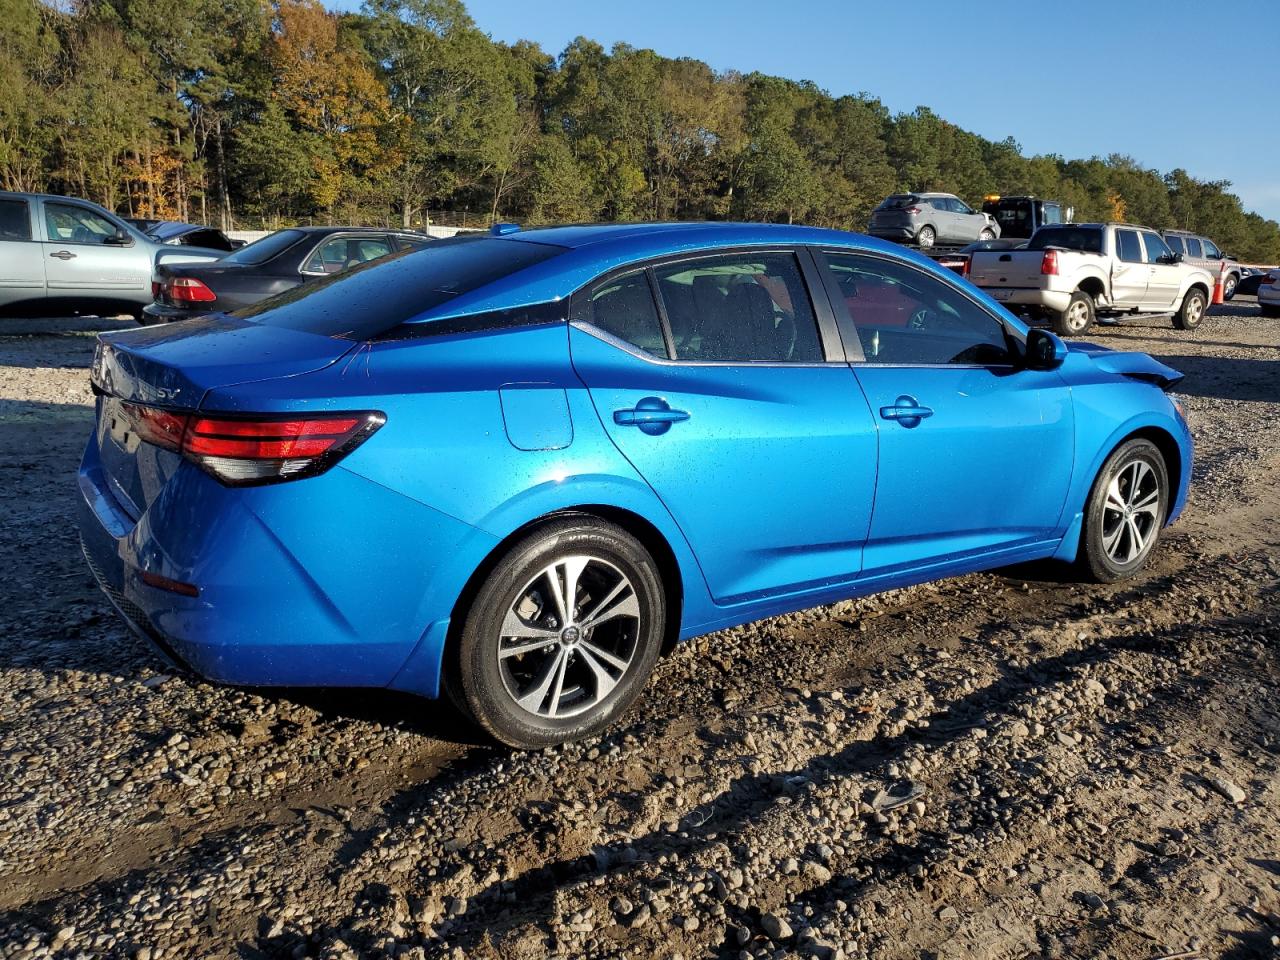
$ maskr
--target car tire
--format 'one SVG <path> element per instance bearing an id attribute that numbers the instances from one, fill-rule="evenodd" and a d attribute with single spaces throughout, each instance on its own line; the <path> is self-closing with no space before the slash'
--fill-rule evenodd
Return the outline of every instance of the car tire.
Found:
<path id="1" fill-rule="evenodd" d="M 980 241 L 988 241 L 996 239 L 994 232 L 989 229 L 985 229 L 980 232 L 978 239 Z"/>
<path id="2" fill-rule="evenodd" d="M 1239 283 L 1239 279 L 1237 275 L 1233 273 L 1229 273 L 1224 280 L 1223 287 L 1223 297 L 1224 301 L 1228 301 L 1232 300 L 1237 291 Z"/>
<path id="3" fill-rule="evenodd" d="M 935 245 L 937 237 L 936 230 L 931 226 L 926 225 L 920 228 L 916 235 L 916 244 L 923 249 L 930 249 Z"/>
<path id="4" fill-rule="evenodd" d="M 1181 330 L 1193 330 L 1200 326 L 1205 315 L 1206 303 L 1205 295 L 1199 289 L 1192 289 L 1185 294 L 1181 305 L 1174 318 L 1174 325 Z"/>
<path id="5" fill-rule="evenodd" d="M 601 731 L 624 713 L 639 695 L 659 655 L 665 631 L 666 597 L 657 565 L 639 541 L 618 526 L 588 517 L 569 517 L 544 524 L 511 547 L 478 588 L 462 625 L 445 692 L 494 739 L 514 748 L 533 749 L 583 738 Z M 572 602 L 565 599 L 570 584 L 574 587 Z"/>
<path id="6" fill-rule="evenodd" d="M 1144 439 L 1132 439 L 1119 446 L 1107 460 L 1096 479 L 1086 507 L 1078 562 L 1087 577 L 1097 582 L 1108 583 L 1132 577 L 1144 567 L 1154 552 L 1169 509 L 1170 493 L 1167 468 L 1163 456 L 1154 444 Z"/>
<path id="7" fill-rule="evenodd" d="M 1063 337 L 1076 336 L 1086 333 L 1094 324 L 1096 317 L 1096 310 L 1093 298 L 1090 294 L 1082 290 L 1077 290 L 1072 293 L 1070 301 L 1064 310 L 1053 315 L 1052 324 L 1054 332 Z"/>

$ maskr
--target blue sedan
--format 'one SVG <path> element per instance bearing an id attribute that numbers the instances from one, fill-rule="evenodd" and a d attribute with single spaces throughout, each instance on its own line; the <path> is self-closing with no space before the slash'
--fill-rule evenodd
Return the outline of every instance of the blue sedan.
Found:
<path id="1" fill-rule="evenodd" d="M 229 314 L 101 336 L 92 371 L 98 418 L 79 473 L 81 534 L 90 568 L 123 617 L 174 661 L 216 681 L 240 684 L 382 687 L 434 697 L 442 690 L 500 742 L 530 748 L 597 733 L 635 701 L 665 644 L 786 611 L 1016 562 L 1054 557 L 1099 582 L 1131 577 L 1149 561 L 1162 529 L 1183 510 L 1192 471 L 1192 440 L 1177 402 L 1165 393 L 1181 376 L 1148 356 L 1074 344 L 1026 326 L 965 281 L 899 246 L 852 234 L 783 225 L 652 224 L 494 230 L 405 252 Z"/>

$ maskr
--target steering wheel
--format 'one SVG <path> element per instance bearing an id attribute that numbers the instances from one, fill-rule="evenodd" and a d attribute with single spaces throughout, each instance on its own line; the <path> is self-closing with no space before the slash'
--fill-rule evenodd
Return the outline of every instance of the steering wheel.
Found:
<path id="1" fill-rule="evenodd" d="M 908 322 L 908 328 L 915 330 L 926 330 L 934 326 L 936 318 L 936 313 L 931 308 L 925 307 L 921 307 L 913 312 Z"/>

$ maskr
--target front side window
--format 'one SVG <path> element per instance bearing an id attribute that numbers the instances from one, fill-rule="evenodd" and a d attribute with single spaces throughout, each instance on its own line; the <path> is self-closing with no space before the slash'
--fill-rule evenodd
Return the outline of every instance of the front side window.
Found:
<path id="1" fill-rule="evenodd" d="M 1203 257 L 1203 252 L 1199 238 L 1188 237 L 1186 241 L 1187 251 L 1188 256 L 1195 258 L 1199 258 Z"/>
<path id="2" fill-rule="evenodd" d="M 1140 263 L 1144 262 L 1143 254 L 1137 231 L 1131 230 L 1116 230 L 1117 254 L 1120 260 L 1125 262 Z"/>
<path id="3" fill-rule="evenodd" d="M 960 292 L 938 278 L 901 262 L 856 254 L 828 253 L 824 255 L 841 294 L 841 301 L 855 327 L 868 363 L 919 365 L 1009 365 L 1013 360 L 1003 323 Z"/>
<path id="4" fill-rule="evenodd" d="M 31 241 L 31 233 L 29 213 L 27 202 L 23 200 L 5 198 L 0 200 L 0 241 Z"/>
<path id="5" fill-rule="evenodd" d="M 962 214 L 972 214 L 973 210 L 961 200 L 954 198 L 950 198 L 949 201 L 951 211 Z"/>
<path id="6" fill-rule="evenodd" d="M 774 362 L 815 363 L 824 361 L 813 308 L 795 255 L 788 253 L 744 253 L 712 256 L 655 267 L 654 273 L 669 322 L 675 359 L 702 362 Z"/>
<path id="7" fill-rule="evenodd" d="M 1146 250 L 1146 262 L 1151 263 L 1167 262 L 1171 255 L 1171 249 L 1159 235 L 1152 232 L 1143 232 L 1143 239 Z"/>
<path id="8" fill-rule="evenodd" d="M 55 242 L 102 245 L 115 237 L 118 227 L 105 217 L 88 209 L 76 205 L 46 202 L 44 206 L 48 240 Z"/>
<path id="9" fill-rule="evenodd" d="M 1058 224 L 1062 222 L 1061 206 L 1057 203 L 1044 203 L 1042 213 L 1042 222 L 1045 224 Z"/>
<path id="10" fill-rule="evenodd" d="M 1168 245 L 1173 252 L 1181 255 L 1185 255 L 1185 250 L 1182 238 L 1175 235 L 1170 235 L 1165 238 Z"/>
<path id="11" fill-rule="evenodd" d="M 1206 238 L 1203 242 L 1204 257 L 1212 259 L 1221 259 L 1222 255 L 1214 243 Z"/>
<path id="12" fill-rule="evenodd" d="M 579 300 L 575 305 L 574 319 L 586 322 L 654 356 L 666 358 L 668 354 L 661 324 L 646 271 L 642 270 L 611 279 L 597 286 L 588 296 Z"/>
<path id="13" fill-rule="evenodd" d="M 350 268 L 386 255 L 391 252 L 389 242 L 383 237 L 334 237 L 324 242 L 311 256 L 303 267 L 303 272 L 322 275 L 340 273 Z"/>

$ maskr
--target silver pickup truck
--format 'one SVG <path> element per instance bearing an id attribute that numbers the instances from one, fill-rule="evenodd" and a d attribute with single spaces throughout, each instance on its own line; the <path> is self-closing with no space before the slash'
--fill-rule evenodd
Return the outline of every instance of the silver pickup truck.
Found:
<path id="1" fill-rule="evenodd" d="M 1036 231 L 1025 250 L 976 252 L 971 256 L 969 280 L 1008 307 L 1048 321 L 1059 335 L 1079 335 L 1087 331 L 1098 317 L 1117 318 L 1133 314 L 1170 316 L 1179 329 L 1190 330 L 1201 324 L 1216 281 L 1208 271 L 1181 260 L 1154 229 L 1123 223 L 1049 224 Z"/>
<path id="2" fill-rule="evenodd" d="M 225 251 L 189 246 L 173 246 L 150 237 L 95 203 L 61 196 L 0 192 L 0 315 L 35 316 L 85 314 L 141 314 L 142 308 L 154 300 L 153 283 L 159 263 L 207 262 L 224 257 Z"/>

